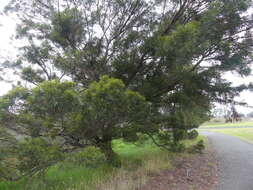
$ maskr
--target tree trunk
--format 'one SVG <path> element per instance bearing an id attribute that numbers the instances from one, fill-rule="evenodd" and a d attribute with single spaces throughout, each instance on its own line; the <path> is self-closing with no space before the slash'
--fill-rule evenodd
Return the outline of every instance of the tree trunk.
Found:
<path id="1" fill-rule="evenodd" d="M 111 140 L 109 141 L 104 141 L 99 144 L 99 147 L 103 153 L 104 153 L 109 164 L 115 167 L 121 167 L 121 162 L 119 156 L 113 151 L 112 146 L 112 142 Z"/>

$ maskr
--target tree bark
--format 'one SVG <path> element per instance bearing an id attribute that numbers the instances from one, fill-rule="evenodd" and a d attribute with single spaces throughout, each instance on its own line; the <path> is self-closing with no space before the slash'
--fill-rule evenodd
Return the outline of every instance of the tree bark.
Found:
<path id="1" fill-rule="evenodd" d="M 121 167 L 121 161 L 118 155 L 113 151 L 112 146 L 112 140 L 108 140 L 106 141 L 100 142 L 99 145 L 98 145 L 101 150 L 105 155 L 108 163 L 113 166 L 116 167 Z"/>

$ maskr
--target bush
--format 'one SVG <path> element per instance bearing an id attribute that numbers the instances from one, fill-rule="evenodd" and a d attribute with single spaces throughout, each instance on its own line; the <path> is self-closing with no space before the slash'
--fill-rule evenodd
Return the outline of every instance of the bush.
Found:
<path id="1" fill-rule="evenodd" d="M 197 138 L 198 136 L 199 135 L 197 130 L 191 130 L 188 134 L 187 136 L 189 137 L 187 138 L 192 140 Z"/>
<path id="2" fill-rule="evenodd" d="M 184 152 L 186 148 L 184 144 L 179 142 L 175 142 L 177 143 L 172 143 L 171 148 L 170 146 L 170 151 L 175 152 Z"/>
<path id="3" fill-rule="evenodd" d="M 10 134 L 0 125 L 0 181 L 3 180 L 14 180 L 18 178 L 19 172 L 16 168 L 17 168 L 17 164 L 18 160 L 16 157 L 16 151 L 15 146 L 16 148 L 17 141 L 14 136 L 13 136 Z"/>
<path id="4" fill-rule="evenodd" d="M 199 141 L 198 141 L 196 145 L 193 145 L 193 146 L 189 148 L 188 152 L 191 153 L 203 153 L 203 151 L 205 148 L 204 142 L 205 141 L 201 140 Z"/>
<path id="5" fill-rule="evenodd" d="M 97 148 L 93 146 L 89 146 L 82 151 L 75 153 L 71 160 L 75 164 L 80 166 L 84 166 L 90 168 L 95 168 L 106 162 L 106 158 L 104 154 Z"/>
<path id="6" fill-rule="evenodd" d="M 187 131 L 184 129 L 174 129 L 173 132 L 173 138 L 174 142 L 180 142 L 178 141 L 183 140 L 187 138 Z"/>
<path id="7" fill-rule="evenodd" d="M 44 175 L 45 170 L 49 167 L 55 164 L 64 158 L 64 155 L 60 149 L 58 145 L 49 143 L 49 142 L 44 139 L 40 138 L 35 138 L 31 139 L 27 139 L 23 142 L 21 142 L 18 146 L 18 157 L 19 159 L 18 168 L 22 173 L 24 175 L 33 175 L 37 173 Z"/>
<path id="8" fill-rule="evenodd" d="M 0 149 L 0 181 L 3 180 L 7 180 L 11 181 L 17 179 L 19 176 L 19 172 L 16 168 L 17 164 L 17 159 L 13 157 L 12 159 L 11 154 L 10 156 L 8 151 L 4 151 Z"/>
<path id="9" fill-rule="evenodd" d="M 148 135 L 144 134 L 139 134 L 138 137 L 138 141 L 135 142 L 135 145 L 140 146 L 142 146 L 146 144 L 146 142 L 147 144 L 150 139 L 150 137 Z"/>

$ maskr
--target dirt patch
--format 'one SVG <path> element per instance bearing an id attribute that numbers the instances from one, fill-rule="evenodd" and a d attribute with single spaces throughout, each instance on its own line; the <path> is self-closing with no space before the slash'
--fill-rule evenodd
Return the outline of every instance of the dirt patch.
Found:
<path id="1" fill-rule="evenodd" d="M 137 190 L 214 190 L 218 183 L 218 163 L 215 154 L 212 150 L 208 150 L 201 154 L 194 155 L 188 156 L 182 156 L 178 157 L 174 160 L 174 164 L 175 168 L 171 170 L 163 171 L 160 173 L 151 175 L 148 183 L 144 186 Z"/>

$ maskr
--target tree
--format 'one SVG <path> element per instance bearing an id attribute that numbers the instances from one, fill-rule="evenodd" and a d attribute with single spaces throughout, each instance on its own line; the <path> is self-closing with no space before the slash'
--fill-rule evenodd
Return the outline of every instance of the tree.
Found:
<path id="1" fill-rule="evenodd" d="M 71 138 L 76 139 L 80 133 L 93 142 L 94 133 L 99 134 L 99 141 L 105 141 L 101 131 L 110 134 L 107 142 L 122 136 L 132 137 L 131 132 L 127 132 L 123 135 L 122 126 L 127 124 L 132 119 L 137 122 L 133 131 L 146 133 L 153 139 L 160 137 L 162 143 L 164 138 L 168 140 L 170 131 L 174 132 L 172 140 L 176 142 L 181 139 L 177 136 L 179 130 L 187 130 L 196 127 L 208 118 L 213 102 L 226 103 L 234 102 L 234 97 L 250 86 L 244 85 L 234 87 L 221 77 L 227 72 L 235 72 L 243 76 L 249 75 L 252 61 L 252 18 L 245 13 L 251 5 L 252 0 L 213 0 L 150 0 L 105 0 L 101 1 L 79 0 L 38 0 L 34 1 L 24 0 L 12 0 L 6 8 L 6 12 L 19 13 L 20 23 L 17 28 L 17 38 L 25 39 L 27 43 L 24 47 L 20 48 L 20 57 L 10 67 L 15 68 L 20 75 L 22 79 L 39 86 L 32 93 L 37 96 L 29 99 L 31 108 L 28 116 L 21 113 L 19 121 L 26 120 L 31 121 L 34 115 L 41 117 L 38 126 L 59 126 L 62 119 L 64 125 L 73 122 L 73 116 L 78 130 Z M 41 100 L 46 103 L 47 99 L 42 99 L 50 96 L 56 97 L 52 102 L 60 100 L 65 91 L 58 91 L 58 81 L 49 96 L 39 91 L 42 86 L 51 84 L 55 80 L 68 80 L 76 83 L 72 88 L 70 95 L 71 101 L 67 101 L 60 105 L 61 109 L 54 113 L 48 108 L 46 109 L 38 105 Z M 144 117 L 142 110 L 132 104 L 135 100 L 149 105 L 149 118 L 148 124 L 137 119 Z M 65 111 L 80 101 L 84 103 L 85 107 L 73 114 Z M 86 124 L 92 132 L 78 131 Z M 104 99 L 100 94 L 110 97 L 117 102 L 110 103 L 109 99 Z M 104 74 L 116 79 L 104 79 Z M 126 114 L 127 119 L 122 116 L 121 108 Z M 122 102 L 127 102 L 126 107 L 122 107 Z M 47 79 L 51 82 L 39 84 Z M 112 91 L 105 88 L 108 84 Z M 119 130 L 121 135 L 113 133 Z M 112 82 L 119 79 L 123 82 Z M 101 129 L 107 126 L 105 132 Z M 77 102 L 75 96 L 80 97 Z M 50 107 L 55 104 L 50 102 Z M 88 134 L 93 134 L 91 139 Z M 99 126 L 99 130 L 93 131 Z M 115 108 L 116 104 L 120 109 Z M 130 106 L 131 110 L 126 110 Z"/>
<path id="2" fill-rule="evenodd" d="M 101 148 L 101 149 L 106 155 L 109 162 L 116 164 L 115 160 L 116 156 L 112 148 L 112 140 L 115 139 L 122 138 L 129 141 L 138 139 L 137 134 L 143 132 L 151 130 L 149 125 L 150 110 L 149 106 L 145 100 L 145 98 L 138 93 L 130 90 L 126 90 L 123 82 L 117 79 L 111 79 L 105 75 L 99 82 L 93 82 L 85 92 L 81 95 L 82 109 L 76 117 L 79 117 L 77 127 L 74 131 L 74 136 L 90 140 L 95 145 Z"/>
<path id="3" fill-rule="evenodd" d="M 251 111 L 248 115 L 247 113 L 247 117 L 252 118 L 253 117 L 253 113 Z"/>
<path id="4" fill-rule="evenodd" d="M 251 60 L 250 53 L 252 43 L 251 32 L 251 18 L 242 15 L 250 6 L 251 0 L 227 1 L 189 0 L 179 1 L 175 0 L 165 1 L 148 1 L 142 0 L 120 1 L 107 0 L 103 1 L 81 1 L 65 0 L 61 2 L 57 0 L 51 1 L 46 0 L 28 1 L 14 0 L 6 7 L 6 11 L 18 12 L 22 23 L 17 26 L 17 38 L 28 39 L 28 44 L 22 48 L 20 58 L 16 64 L 24 68 L 21 75 L 24 79 L 34 83 L 61 77 L 64 74 L 86 87 L 90 82 L 99 80 L 100 76 L 106 74 L 122 80 L 128 87 L 139 91 L 151 100 L 156 99 L 172 91 L 178 86 L 182 86 L 187 80 L 192 79 L 196 75 L 207 82 L 204 90 L 227 92 L 231 91 L 229 83 L 220 81 L 222 72 L 229 71 L 234 71 L 244 75 L 249 74 L 249 65 Z M 215 63 L 206 66 L 203 62 L 211 60 Z M 157 11 L 160 7 L 164 11 Z M 241 37 L 243 31 L 247 32 Z"/>
<path id="5" fill-rule="evenodd" d="M 15 97 L 15 100 L 19 102 L 19 109 L 15 109 L 15 116 L 13 115 L 17 125 L 22 128 L 26 135 L 35 139 L 20 144 L 24 153 L 26 148 L 30 150 L 36 144 L 34 156 L 43 158 L 43 156 L 38 156 L 43 153 L 45 147 L 49 146 L 51 141 L 57 141 L 57 137 L 62 139 L 58 143 L 62 150 L 69 151 L 79 148 L 83 148 L 90 144 L 98 147 L 103 151 L 107 158 L 108 162 L 119 166 L 120 162 L 117 160 L 117 156 L 112 149 L 112 139 L 123 138 L 129 141 L 138 139 L 138 133 L 146 131 L 151 131 L 149 124 L 150 108 L 144 97 L 138 93 L 127 89 L 121 80 L 110 78 L 104 75 L 99 82 L 94 82 L 90 84 L 89 88 L 79 93 L 75 83 L 71 82 L 61 82 L 57 80 L 46 81 L 41 83 L 36 87 L 30 90 L 26 89 L 28 95 Z M 17 103 L 10 101 L 14 103 L 6 107 L 5 113 Z M 40 162 L 35 159 L 34 163 L 41 171 Z M 44 142 L 40 137 L 45 137 L 49 142 Z M 41 166 L 48 166 L 43 162 Z M 31 165 L 30 161 L 24 164 Z M 33 172 L 37 172 L 33 166 Z M 45 162 L 48 159 L 44 158 Z M 10 95 L 6 95 L 8 98 Z"/>

